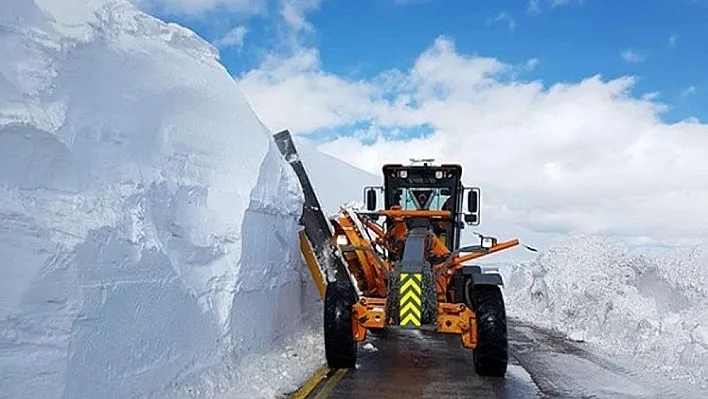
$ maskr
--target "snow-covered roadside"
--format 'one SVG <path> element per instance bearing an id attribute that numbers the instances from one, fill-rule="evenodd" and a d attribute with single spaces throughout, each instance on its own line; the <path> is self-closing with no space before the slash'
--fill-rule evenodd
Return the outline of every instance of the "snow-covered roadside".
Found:
<path id="1" fill-rule="evenodd" d="M 586 341 L 608 353 L 632 358 L 647 368 L 667 378 L 684 381 L 703 389 L 708 388 L 708 296 L 705 271 L 708 267 L 708 258 L 704 248 L 682 251 L 673 251 L 651 256 L 633 254 L 628 248 L 601 237 L 572 236 L 541 253 L 535 261 L 499 267 L 505 278 L 509 315 L 566 333 L 570 339 Z"/>

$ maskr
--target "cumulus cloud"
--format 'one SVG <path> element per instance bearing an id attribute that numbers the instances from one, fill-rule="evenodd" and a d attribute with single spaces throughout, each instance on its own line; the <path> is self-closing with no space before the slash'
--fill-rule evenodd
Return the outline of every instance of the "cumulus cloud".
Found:
<path id="1" fill-rule="evenodd" d="M 302 49 L 289 58 L 283 59 L 275 55 L 268 56 L 260 67 L 244 74 L 239 78 L 240 87 L 266 124 L 274 129 L 290 128 L 297 132 L 307 132 L 354 123 L 377 113 L 376 109 L 383 91 L 375 82 L 351 81 L 323 71 L 319 61 L 319 52 L 315 49 Z"/>
<path id="2" fill-rule="evenodd" d="M 238 77 L 241 87 L 266 125 L 273 129 L 291 128 L 295 133 L 306 134 L 322 129 L 360 131 L 319 145 L 323 151 L 377 174 L 383 162 L 407 162 L 410 157 L 433 157 L 442 162 L 459 162 L 465 166 L 465 182 L 483 187 L 485 211 L 534 230 L 561 232 L 579 231 L 636 238 L 671 239 L 673 244 L 708 236 L 701 220 L 708 220 L 708 183 L 704 178 L 708 173 L 708 127 L 692 120 L 668 125 L 659 118 L 665 107 L 650 96 L 632 96 L 635 80 L 630 77 L 608 80 L 595 75 L 578 82 L 544 86 L 541 82 L 519 80 L 532 61 L 518 65 L 508 65 L 496 59 L 460 54 L 450 39 L 441 36 L 406 70 L 388 70 L 368 80 L 353 80 L 323 71 L 317 50 L 310 49 L 284 59 L 271 55 L 260 68 Z M 400 132 L 411 131 L 426 127 L 431 133 L 413 138 L 402 138 Z"/>
<path id="3" fill-rule="evenodd" d="M 677 46 L 678 42 L 678 36 L 677 34 L 673 34 L 669 37 L 668 41 L 668 45 L 670 48 L 674 48 Z"/>

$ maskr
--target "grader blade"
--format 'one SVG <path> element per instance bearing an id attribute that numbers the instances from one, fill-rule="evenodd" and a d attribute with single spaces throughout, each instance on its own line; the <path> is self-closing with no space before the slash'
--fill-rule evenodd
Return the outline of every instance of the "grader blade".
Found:
<path id="1" fill-rule="evenodd" d="M 285 130 L 274 135 L 274 139 L 278 148 L 285 159 L 291 166 L 297 177 L 303 190 L 304 200 L 301 223 L 304 227 L 304 232 L 311 245 L 320 266 L 326 268 L 330 266 L 336 280 L 342 280 L 345 285 L 351 285 L 346 268 L 343 262 L 338 249 L 332 242 L 332 228 L 322 210 L 321 205 L 316 195 L 289 131 Z"/>
<path id="2" fill-rule="evenodd" d="M 327 278 L 324 282 L 324 330 L 325 352 L 328 364 L 331 368 L 355 368 L 358 351 L 358 343 L 355 339 L 354 306 L 359 300 L 354 280 L 344 262 L 342 253 L 333 241 L 333 230 L 323 212 L 288 129 L 274 135 L 275 141 L 281 153 L 293 169 L 303 189 L 304 201 L 301 219 L 305 234 L 314 251 L 314 256 L 321 268 L 329 271 Z M 310 247 L 301 245 L 305 259 L 309 266 L 313 258 L 308 252 Z M 319 287 L 316 274 L 312 276 Z"/>

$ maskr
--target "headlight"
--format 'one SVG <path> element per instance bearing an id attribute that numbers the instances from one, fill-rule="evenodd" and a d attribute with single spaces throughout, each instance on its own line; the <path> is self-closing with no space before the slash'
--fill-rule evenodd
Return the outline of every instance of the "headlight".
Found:
<path id="1" fill-rule="evenodd" d="M 346 236 L 347 235 L 339 235 L 336 237 L 336 241 L 337 245 L 344 246 L 348 244 L 348 240 Z"/>
<path id="2" fill-rule="evenodd" d="M 489 249 L 496 245 L 497 241 L 496 238 L 490 237 L 483 237 L 482 239 L 481 246 L 486 249 Z"/>

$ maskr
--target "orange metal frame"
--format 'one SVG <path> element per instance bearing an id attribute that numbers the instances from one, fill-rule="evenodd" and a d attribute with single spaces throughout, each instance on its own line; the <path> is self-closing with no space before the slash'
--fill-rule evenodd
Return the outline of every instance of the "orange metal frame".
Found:
<path id="1" fill-rule="evenodd" d="M 437 331 L 441 333 L 457 334 L 461 336 L 463 346 L 467 348 L 474 349 L 477 344 L 477 333 L 476 316 L 472 309 L 463 304 L 438 303 L 438 314 Z M 353 332 L 354 340 L 358 342 L 364 341 L 369 328 L 384 328 L 386 317 L 386 299 L 378 298 L 368 298 L 364 297 L 357 303 L 353 307 Z"/>
<path id="2" fill-rule="evenodd" d="M 343 212 L 332 221 L 335 228 L 335 236 L 345 234 L 352 250 L 344 252 L 351 273 L 355 276 L 365 296 L 353 306 L 353 330 L 355 342 L 365 340 L 368 328 L 384 328 L 386 324 L 386 310 L 387 276 L 393 269 L 392 264 L 383 257 L 378 256 L 371 242 L 364 237 L 350 214 Z M 453 275 L 466 262 L 519 245 L 519 241 L 515 239 L 498 243 L 483 253 L 474 253 L 456 256 L 448 262 L 451 252 L 436 234 L 431 234 L 428 238 L 428 252 L 433 263 L 435 272 L 439 274 L 436 284 L 436 291 L 438 299 L 438 311 L 437 332 L 460 335 L 464 348 L 475 348 L 477 344 L 477 333 L 476 316 L 473 310 L 462 303 L 447 303 L 447 289 Z M 362 224 L 375 234 L 374 244 L 379 245 L 389 251 L 397 252 L 401 250 L 407 236 L 406 218 L 415 217 L 449 220 L 451 216 L 451 211 L 404 210 L 395 208 L 379 211 L 378 215 L 394 221 L 393 226 L 387 230 L 371 220 L 363 220 Z M 440 272 L 447 262 L 447 271 Z"/>

